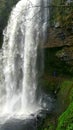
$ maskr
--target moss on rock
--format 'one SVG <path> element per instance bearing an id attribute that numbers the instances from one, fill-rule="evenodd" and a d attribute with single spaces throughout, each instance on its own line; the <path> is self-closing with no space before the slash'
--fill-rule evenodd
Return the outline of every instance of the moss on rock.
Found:
<path id="1" fill-rule="evenodd" d="M 73 80 L 66 80 L 62 82 L 60 86 L 60 90 L 57 96 L 58 98 L 59 103 L 60 101 L 61 107 L 61 111 L 63 111 L 67 108 L 71 101 L 73 96 Z"/>

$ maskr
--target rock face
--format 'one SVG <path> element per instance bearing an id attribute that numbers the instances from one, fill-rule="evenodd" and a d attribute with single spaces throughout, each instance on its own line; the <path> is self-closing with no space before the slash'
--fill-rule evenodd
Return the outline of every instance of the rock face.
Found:
<path id="1" fill-rule="evenodd" d="M 23 120 L 18 120 L 12 119 L 6 122 L 5 124 L 1 125 L 0 124 L 0 129 L 3 130 L 17 130 L 15 129 L 20 130 L 37 130 L 36 121 L 36 119 L 32 118 L 31 119 Z"/>
<path id="2" fill-rule="evenodd" d="M 47 48 L 59 47 L 70 46 L 72 46 L 73 44 L 73 34 L 72 33 L 70 34 L 63 32 L 60 28 L 56 28 L 52 27 L 54 28 L 49 28 L 48 31 L 48 39 L 47 43 L 42 47 Z"/>
<path id="3" fill-rule="evenodd" d="M 57 47 L 58 48 L 56 54 L 55 54 L 58 59 L 62 61 L 66 62 L 66 64 L 68 64 L 72 66 L 73 64 L 73 32 L 68 33 L 70 32 L 63 32 L 61 29 L 61 28 L 50 27 L 48 33 L 48 40 L 47 41 L 43 46 L 44 49 L 48 49 L 53 48 L 55 51 Z"/>

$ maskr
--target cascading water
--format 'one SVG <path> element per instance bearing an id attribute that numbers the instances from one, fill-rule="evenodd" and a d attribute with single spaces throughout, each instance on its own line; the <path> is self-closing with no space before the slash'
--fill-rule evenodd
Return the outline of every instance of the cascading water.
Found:
<path id="1" fill-rule="evenodd" d="M 3 52 L 3 69 L 5 81 L 3 84 L 3 87 L 1 87 L 1 93 L 2 93 L 0 101 L 0 115 L 1 117 L 6 116 L 7 118 L 8 114 L 10 117 L 13 116 L 17 118 L 23 115 L 25 117 L 30 115 L 31 114 L 36 112 L 41 109 L 41 98 L 40 96 L 38 101 L 37 99 L 38 93 L 38 74 L 40 69 L 38 69 L 39 67 L 42 68 L 42 52 L 41 54 L 39 62 L 39 65 L 38 62 L 38 49 L 40 44 L 44 42 L 45 36 L 47 29 L 48 12 L 46 7 L 47 5 L 47 0 L 22 0 L 17 3 L 17 4 L 13 9 L 11 13 L 11 15 L 9 19 L 8 25 L 4 31 L 4 35 Z"/>

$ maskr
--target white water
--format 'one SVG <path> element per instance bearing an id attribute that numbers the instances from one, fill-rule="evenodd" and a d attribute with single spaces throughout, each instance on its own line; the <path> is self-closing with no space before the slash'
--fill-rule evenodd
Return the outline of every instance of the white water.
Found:
<path id="1" fill-rule="evenodd" d="M 38 52 L 39 44 L 43 44 L 46 34 L 47 29 L 47 25 L 48 13 L 47 14 L 48 9 L 47 8 L 43 8 L 47 6 L 47 0 L 22 0 L 17 3 L 17 4 L 13 9 L 10 16 L 8 23 L 8 25 L 4 31 L 4 35 L 3 52 L 3 64 L 4 80 L 3 85 L 0 90 L 1 90 L 0 101 L 0 115 L 1 119 L 6 117 L 6 119 L 12 117 L 18 118 L 25 117 L 29 116 L 30 114 L 35 113 L 41 109 L 41 98 L 40 96 L 38 101 L 37 99 L 38 93 L 38 77 L 39 71 L 37 66 L 38 62 Z M 42 69 L 42 54 L 41 52 L 40 58 L 41 62 L 39 61 L 40 62 L 39 67 L 40 65 Z"/>

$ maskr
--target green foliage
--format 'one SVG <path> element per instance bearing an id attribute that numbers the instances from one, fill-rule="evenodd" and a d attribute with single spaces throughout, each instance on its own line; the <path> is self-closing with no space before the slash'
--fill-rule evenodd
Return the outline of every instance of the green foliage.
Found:
<path id="1" fill-rule="evenodd" d="M 60 116 L 57 129 L 55 130 L 73 130 L 73 101 L 69 106 L 67 110 Z"/>
<path id="2" fill-rule="evenodd" d="M 59 94 L 61 95 L 62 99 L 63 101 L 64 99 L 64 105 L 67 104 L 68 107 L 64 113 L 59 117 L 58 121 L 58 125 L 56 129 L 57 130 L 73 130 L 73 78 L 72 80 L 64 81 L 61 86 L 61 89 Z M 71 105 L 68 106 L 69 103 Z"/>
<path id="3" fill-rule="evenodd" d="M 73 87 L 73 81 L 71 80 L 66 80 L 63 82 L 62 83 L 60 87 L 61 89 L 60 90 L 60 94 L 65 95 L 67 91 L 68 94 L 69 94 L 69 92 Z M 68 95 L 68 96 L 69 96 L 69 95 Z"/>
<path id="4" fill-rule="evenodd" d="M 73 100 L 73 89 L 72 87 L 70 94 L 70 102 L 72 102 Z"/>

